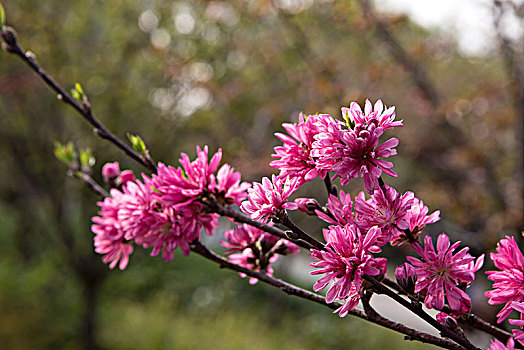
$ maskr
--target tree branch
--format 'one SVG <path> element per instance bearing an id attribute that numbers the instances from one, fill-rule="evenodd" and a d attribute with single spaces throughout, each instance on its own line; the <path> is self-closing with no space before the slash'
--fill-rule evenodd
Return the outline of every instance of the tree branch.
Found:
<path id="1" fill-rule="evenodd" d="M 18 43 L 15 32 L 11 27 L 4 26 L 4 30 L 0 30 L 0 36 L 2 39 L 2 46 L 5 51 L 16 55 L 22 59 L 31 69 L 37 73 L 40 77 L 50 88 L 56 92 L 59 99 L 72 107 L 90 124 L 94 127 L 94 131 L 96 135 L 111 142 L 124 152 L 128 156 L 152 172 L 156 171 L 156 166 L 149 156 L 144 157 L 139 154 L 110 131 L 92 114 L 88 101 L 82 104 L 78 102 L 68 93 L 50 76 L 46 72 L 37 62 L 33 53 L 24 51 Z"/>
<path id="2" fill-rule="evenodd" d="M 339 308 L 342 304 L 338 302 L 327 304 L 324 297 L 281 280 L 267 275 L 261 272 L 256 272 L 231 262 L 210 250 L 199 242 L 197 241 L 191 243 L 191 250 L 196 253 L 220 265 L 221 268 L 227 268 L 247 275 L 256 278 L 260 281 L 278 288 L 289 295 L 293 295 L 328 307 L 334 310 Z M 448 340 L 439 338 L 392 321 L 385 318 L 376 313 L 370 317 L 360 310 L 355 309 L 348 312 L 352 315 L 384 327 L 406 335 L 406 339 L 414 340 L 435 345 L 447 349 L 458 350 L 462 350 L 465 348 Z"/>

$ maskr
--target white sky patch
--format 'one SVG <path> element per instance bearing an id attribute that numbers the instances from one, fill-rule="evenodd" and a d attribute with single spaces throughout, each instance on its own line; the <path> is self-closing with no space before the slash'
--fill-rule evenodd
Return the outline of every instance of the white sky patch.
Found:
<path id="1" fill-rule="evenodd" d="M 441 0 L 437 1 L 417 0 L 375 0 L 376 8 L 382 12 L 405 13 L 415 22 L 427 28 L 438 28 L 454 36 L 462 53 L 466 55 L 475 56 L 486 54 L 495 44 L 494 28 L 490 0 Z M 513 16 L 506 16 L 502 21 L 505 34 L 512 39 L 520 38 L 524 31 L 520 22 Z"/>

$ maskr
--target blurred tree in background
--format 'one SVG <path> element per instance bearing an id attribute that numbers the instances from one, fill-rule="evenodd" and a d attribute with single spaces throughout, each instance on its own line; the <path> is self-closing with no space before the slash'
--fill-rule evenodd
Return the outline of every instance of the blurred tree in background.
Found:
<path id="1" fill-rule="evenodd" d="M 500 31 L 500 17 L 510 14 L 521 20 L 522 11 L 500 2 L 493 3 L 493 19 L 500 45 L 482 57 L 462 57 L 450 35 L 418 27 L 405 16 L 383 14 L 365 1 L 264 0 L 244 1 L 111 1 L 20 0 L 4 2 L 8 23 L 17 29 L 21 46 L 34 52 L 46 70 L 67 88 L 80 81 L 90 98 L 95 113 L 115 134 L 140 133 L 157 160 L 173 164 L 181 151 L 193 154 L 195 145 L 209 144 L 212 150 L 222 146 L 226 157 L 250 182 L 273 172 L 268 165 L 282 122 L 297 119 L 299 112 L 340 114 L 339 105 L 381 98 L 388 105 L 395 105 L 406 127 L 396 133 L 401 141 L 395 163 L 399 179 L 387 179 L 400 190 L 412 190 L 433 210 L 440 209 L 444 220 L 432 229 L 468 242 L 478 252 L 491 249 L 502 234 L 516 234 L 523 226 L 522 185 L 522 126 L 524 115 L 522 49 Z M 90 217 L 96 213 L 96 196 L 74 180 L 66 178 L 66 169 L 53 158 L 53 140 L 72 141 L 78 146 L 92 148 L 97 158 L 97 170 L 106 161 L 120 160 L 123 166 L 142 172 L 111 145 L 94 137 L 89 128 L 71 109 L 55 100 L 48 89 L 23 63 L 5 54 L 0 54 L 0 223 L 0 347 L 5 348 L 215 348 L 219 349 L 328 348 L 424 347 L 402 341 L 402 337 L 352 319 L 341 320 L 322 309 L 279 294 L 266 286 L 251 287 L 232 272 L 222 271 L 196 257 L 177 256 L 171 264 L 147 257 L 148 253 L 137 249 L 127 270 L 110 272 L 93 251 Z M 297 264 L 284 259 L 276 273 L 294 278 Z M 301 224 L 319 235 L 321 223 L 305 221 Z M 325 195 L 316 192 L 315 183 L 299 195 Z M 358 183 L 349 186 L 352 195 L 361 190 Z M 312 283 L 308 279 L 297 281 L 308 288 Z M 481 295 L 476 303 L 486 304 Z M 479 281 L 479 293 L 486 287 Z"/>

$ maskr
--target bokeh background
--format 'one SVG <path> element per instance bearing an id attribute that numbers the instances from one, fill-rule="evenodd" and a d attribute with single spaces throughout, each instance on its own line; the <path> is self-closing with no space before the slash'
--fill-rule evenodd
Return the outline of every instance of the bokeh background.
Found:
<path id="1" fill-rule="evenodd" d="M 121 138 L 128 132 L 141 134 L 155 159 L 174 165 L 181 151 L 195 155 L 195 145 L 209 144 L 213 151 L 222 146 L 225 160 L 241 171 L 246 181 L 253 181 L 273 173 L 268 164 L 282 122 L 297 120 L 298 112 L 340 114 L 340 106 L 381 98 L 388 105 L 395 105 L 405 127 L 393 133 L 401 140 L 394 161 L 399 178 L 385 180 L 402 191 L 411 190 L 433 210 L 441 210 L 442 221 L 427 230 L 431 235 L 444 231 L 471 246 L 473 254 L 491 250 L 503 234 L 517 235 L 523 228 L 522 186 L 524 99 L 524 63 L 522 59 L 523 4 L 516 1 L 465 1 L 472 11 L 481 11 L 486 35 L 476 39 L 460 36 L 460 26 L 440 22 L 423 25 L 425 16 L 408 16 L 392 1 L 261 0 L 201 1 L 3 0 L 8 23 L 16 28 L 21 46 L 32 51 L 45 69 L 68 89 L 79 81 L 89 96 L 96 115 Z M 97 197 L 76 180 L 67 177 L 67 169 L 53 155 L 53 141 L 72 141 L 79 147 L 91 147 L 97 159 L 93 175 L 99 181 L 102 164 L 119 159 L 123 168 L 144 171 L 108 143 L 95 137 L 87 123 L 61 102 L 18 58 L 0 53 L 0 305 L 0 349 L 66 348 L 155 349 L 314 349 L 430 348 L 402 340 L 402 336 L 352 318 L 340 319 L 324 308 L 296 299 L 264 285 L 251 286 L 234 273 L 221 270 L 197 256 L 183 257 L 178 251 L 173 262 L 166 263 L 137 248 L 126 271 L 110 271 L 93 251 L 89 220 L 97 212 Z M 307 255 L 280 260 L 275 274 L 310 289 L 313 281 L 306 277 L 308 260 Z M 471 290 L 475 311 L 492 320 L 497 308 L 488 307 L 482 293 L 490 285 L 480 277 Z M 300 191 L 299 196 L 316 195 L 326 200 L 319 181 Z M 318 235 L 323 224 L 306 219 L 299 224 Z M 354 195 L 363 188 L 360 180 L 347 188 Z M 401 261 L 403 252 L 387 251 L 393 261 Z M 219 250 L 219 237 L 207 241 Z"/>

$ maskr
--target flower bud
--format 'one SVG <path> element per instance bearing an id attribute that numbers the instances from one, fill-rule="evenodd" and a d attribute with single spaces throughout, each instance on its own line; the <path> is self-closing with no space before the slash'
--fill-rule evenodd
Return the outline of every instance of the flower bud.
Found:
<path id="1" fill-rule="evenodd" d="M 134 174 L 132 170 L 125 170 L 121 172 L 118 181 L 120 186 L 121 185 L 125 185 L 127 182 L 136 180 Z"/>
<path id="2" fill-rule="evenodd" d="M 310 198 L 298 198 L 294 200 L 294 203 L 298 205 L 298 209 L 299 211 L 307 214 L 308 215 L 316 215 L 315 210 L 321 209 L 320 205 L 316 199 Z"/>
<path id="3" fill-rule="evenodd" d="M 119 164 L 118 162 L 114 162 L 112 163 L 107 163 L 103 166 L 102 171 L 103 181 L 112 187 L 116 187 L 114 185 L 118 176 L 120 175 L 120 171 Z"/>
<path id="4" fill-rule="evenodd" d="M 408 293 L 413 293 L 415 289 L 415 285 L 417 280 L 417 276 L 414 267 L 408 263 L 405 263 L 399 266 L 398 266 L 395 272 L 395 276 L 399 285 Z"/>

